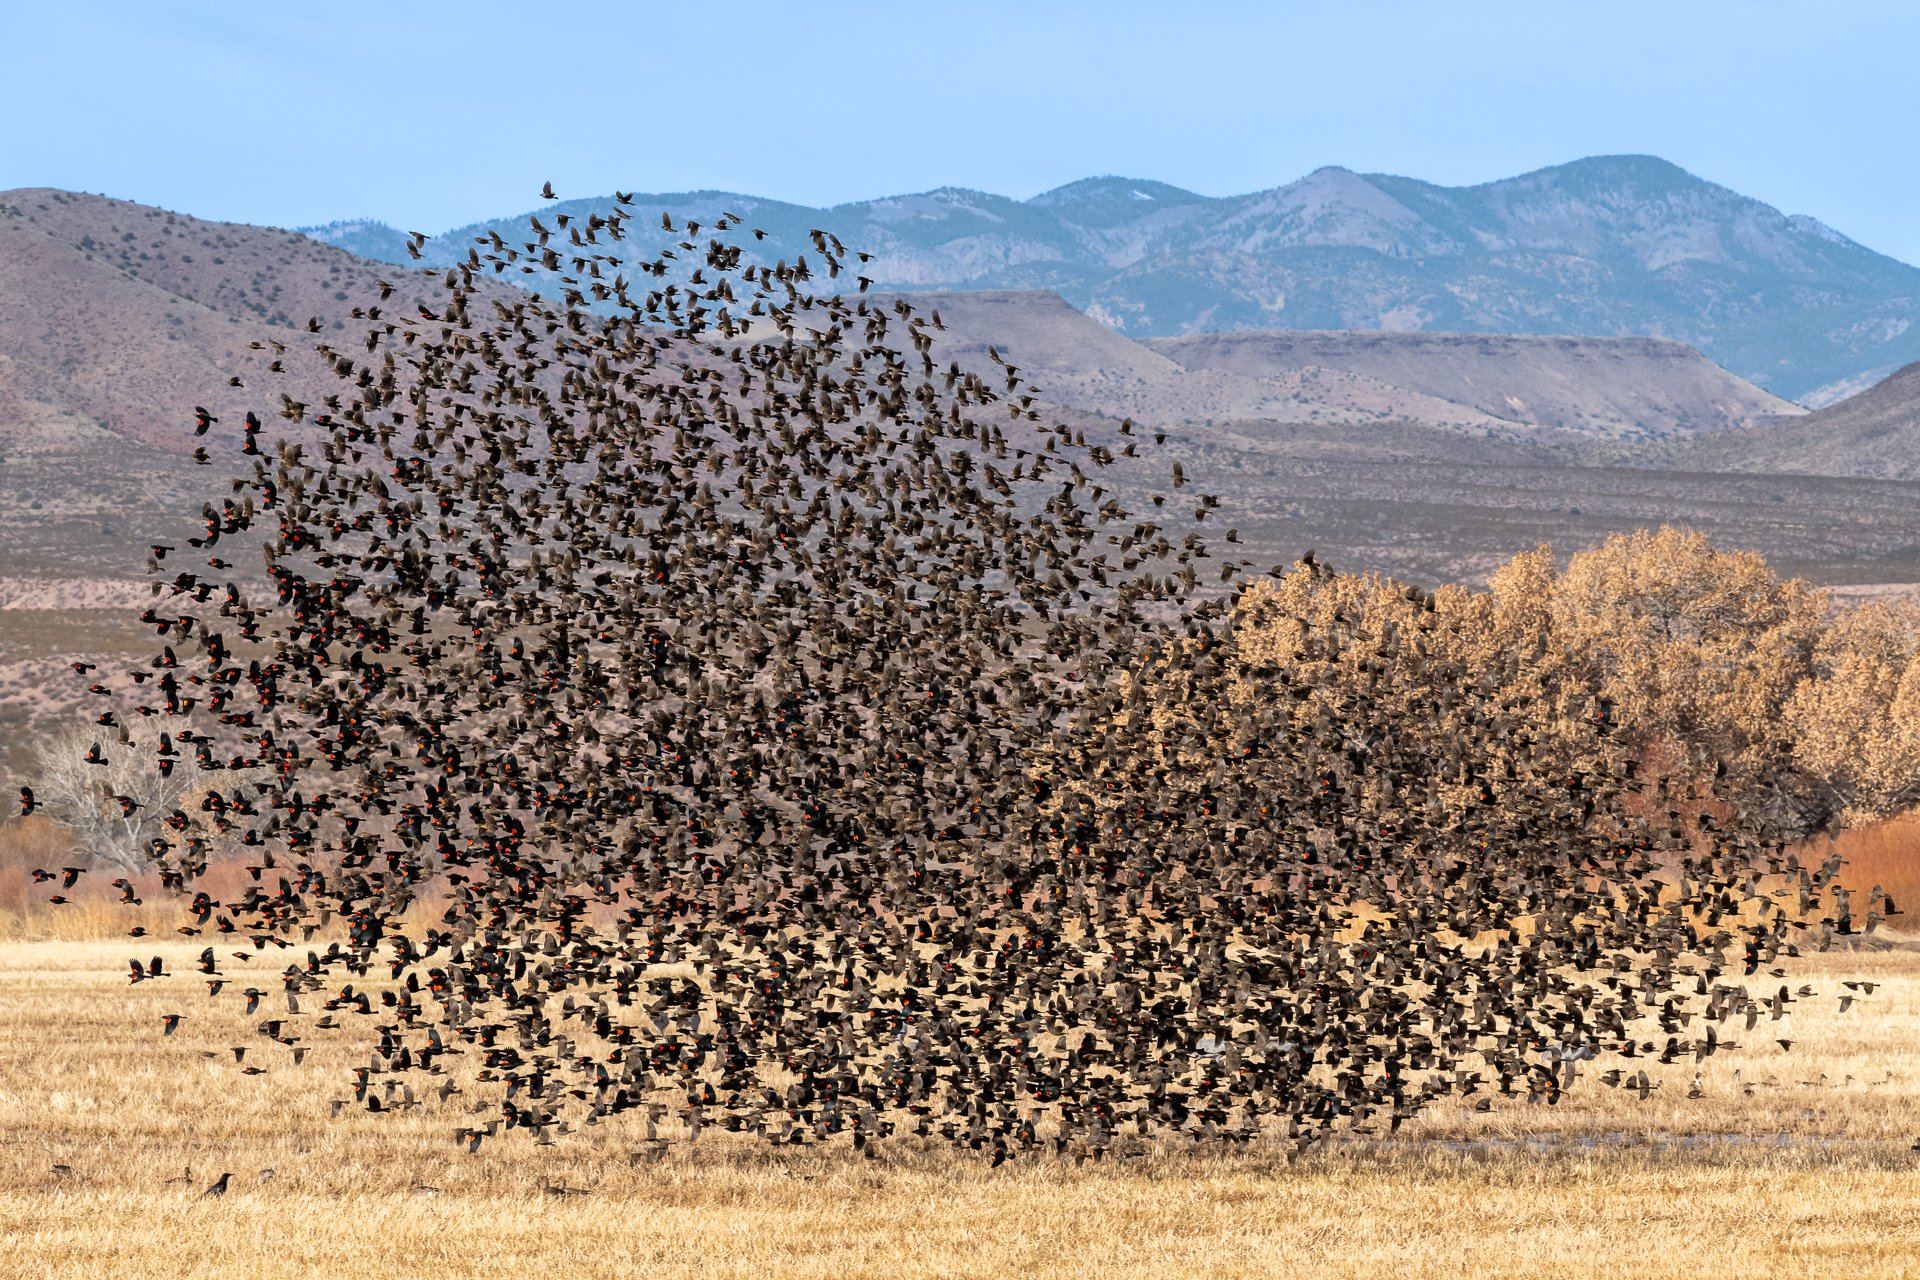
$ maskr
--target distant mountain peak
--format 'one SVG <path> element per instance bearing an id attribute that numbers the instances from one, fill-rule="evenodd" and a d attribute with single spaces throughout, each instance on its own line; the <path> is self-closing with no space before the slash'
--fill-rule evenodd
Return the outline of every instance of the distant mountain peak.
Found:
<path id="1" fill-rule="evenodd" d="M 1516 181 L 1547 175 L 1563 177 L 1580 177 L 1592 180 L 1619 181 L 1654 179 L 1706 184 L 1706 181 L 1679 165 L 1655 155 L 1636 153 L 1622 153 L 1588 156 L 1539 169 L 1503 181 Z"/>
<path id="2" fill-rule="evenodd" d="M 1635 175 L 1656 174 L 1664 176 L 1681 176 L 1700 181 L 1704 181 L 1681 166 L 1660 156 L 1644 153 L 1616 153 L 1582 157 L 1557 166 L 1561 170 L 1600 172 Z"/>
<path id="3" fill-rule="evenodd" d="M 1661 157 L 1641 154 L 1589 156 L 1511 177 L 1480 184 L 1469 190 L 1490 191 L 1547 187 L 1572 192 L 1607 192 L 1644 200 L 1687 192 L 1732 192 Z"/>
<path id="4" fill-rule="evenodd" d="M 1380 190 L 1372 177 L 1341 166 L 1321 166 L 1300 178 L 1273 190 L 1280 191 L 1310 191 L 1317 190 L 1340 191 Z"/>
<path id="5" fill-rule="evenodd" d="M 1151 201 L 1161 203 L 1187 203 L 1204 201 L 1208 199 L 1193 192 L 1158 181 L 1112 175 L 1104 175 L 1080 179 L 1042 193 L 1025 202 L 1030 205 L 1043 208 L 1063 208 L 1079 205 L 1112 201 Z"/>

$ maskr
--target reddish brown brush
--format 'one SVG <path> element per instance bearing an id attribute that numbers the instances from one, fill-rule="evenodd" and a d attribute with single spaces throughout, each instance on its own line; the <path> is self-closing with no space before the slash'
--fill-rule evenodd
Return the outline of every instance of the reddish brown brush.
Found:
<path id="1" fill-rule="evenodd" d="M 104 940 L 118 938 L 177 941 L 203 937 L 209 943 L 219 943 L 218 910 L 197 935 L 182 935 L 179 930 L 194 923 L 185 898 L 163 890 L 157 874 L 149 872 L 127 876 L 111 867 L 92 867 L 66 828 L 41 815 L 0 822 L 0 939 Z M 243 898 L 249 886 L 257 883 L 265 894 L 277 893 L 280 876 L 293 874 L 286 865 L 267 866 L 250 851 L 215 858 L 190 887 L 222 904 Z M 404 924 L 416 931 L 439 921 L 450 900 L 438 879 L 425 886 L 404 915 Z M 87 868 L 72 887 L 64 885 L 65 867 Z M 127 902 L 115 878 L 130 880 L 136 901 Z M 35 868 L 54 872 L 53 879 L 35 881 Z M 248 939 L 236 931 L 234 945 L 247 945 Z M 611 911 L 594 915 L 603 924 Z"/>
<path id="2" fill-rule="evenodd" d="M 1836 852 L 1848 861 L 1841 875 L 1842 882 L 1864 895 L 1877 885 L 1893 897 L 1898 908 L 1909 915 L 1889 922 L 1904 929 L 1913 923 L 1912 913 L 1920 910 L 1920 811 L 1911 811 L 1894 818 L 1845 831 L 1830 845 L 1824 839 L 1811 842 L 1806 848 L 1820 859 Z"/>

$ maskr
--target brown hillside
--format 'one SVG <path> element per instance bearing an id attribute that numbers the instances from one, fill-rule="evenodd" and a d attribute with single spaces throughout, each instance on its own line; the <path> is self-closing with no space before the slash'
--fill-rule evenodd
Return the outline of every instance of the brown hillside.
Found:
<path id="1" fill-rule="evenodd" d="M 288 231 L 200 220 L 124 201 L 41 189 L 0 192 L 0 359 L 0 395 L 34 412 L 8 417 L 7 433 L 30 429 L 43 437 L 52 420 L 68 413 L 122 438 L 173 451 L 192 451 L 192 406 L 206 404 L 235 438 L 245 411 L 276 416 L 283 394 L 318 408 L 341 385 L 309 354 L 312 342 L 351 343 L 362 327 L 349 314 L 355 306 L 377 305 L 381 278 L 400 286 L 385 308 L 397 314 L 429 296 L 420 274 L 357 259 Z M 318 338 L 305 331 L 310 317 L 319 320 Z M 266 345 L 273 341 L 288 348 L 283 356 Z M 268 371 L 277 354 L 285 372 Z"/>
<path id="2" fill-rule="evenodd" d="M 1740 472 L 1759 472 L 1906 480 L 1920 479 L 1920 361 L 1905 366 L 1871 388 L 1801 418 L 1716 437 L 1677 444 L 1659 454 L 1657 460 L 1670 466 Z"/>
<path id="3" fill-rule="evenodd" d="M 1724 429 L 1805 411 L 1733 375 L 1684 344 L 1656 339 L 1429 333 L 1369 333 L 1338 331 L 1270 331 L 1202 334 L 1183 338 L 1149 340 L 1145 345 L 1192 371 L 1212 371 L 1270 383 L 1312 371 L 1333 371 L 1405 389 L 1513 425 L 1581 435 L 1663 437 Z"/>
<path id="4" fill-rule="evenodd" d="M 1327 369 L 1304 369 L 1271 379 L 1237 370 L 1185 366 L 1145 344 L 1126 338 L 1047 291 L 966 291 L 906 295 L 916 309 L 938 311 L 946 328 L 941 355 L 980 373 L 990 371 L 989 344 L 1018 366 L 1050 402 L 1089 412 L 1163 422 L 1252 419 L 1347 422 L 1356 425 L 1394 421 L 1478 432 L 1507 425 L 1471 407 L 1356 373 Z"/>
<path id="5" fill-rule="evenodd" d="M 1575 466 L 1538 431 L 1393 379 L 1419 380 L 1415 357 L 1335 369 L 1342 335 L 1300 335 L 1316 363 L 1192 368 L 1113 332 L 1046 292 L 915 294 L 913 305 L 943 317 L 935 358 L 989 370 L 989 341 L 1066 412 L 1125 414 L 1172 424 L 1171 448 L 1201 488 L 1229 500 L 1249 557 L 1284 562 L 1310 544 L 1347 566 L 1387 568 L 1422 581 L 1468 578 L 1543 537 L 1570 549 L 1620 529 L 1674 520 L 1699 526 L 1727 545 L 1753 546 L 1825 581 L 1911 581 L 1920 576 L 1920 488 L 1836 481 L 1776 484 L 1754 476 L 1686 477 Z M 399 285 L 386 313 L 406 316 L 434 281 L 275 230 L 200 221 L 126 202 L 38 189 L 0 194 L 0 437 L 9 483 L 0 489 L 0 572 L 12 610 L 65 608 L 124 598 L 124 590 L 96 579 L 138 580 L 146 541 L 172 541 L 192 531 L 194 510 L 232 474 L 241 417 L 251 407 L 275 429 L 282 394 L 320 408 L 342 385 L 306 354 L 306 342 L 331 340 L 350 357 L 360 352 L 354 306 L 376 305 L 380 278 Z M 1671 343 L 1473 339 L 1471 347 L 1368 334 L 1383 347 L 1453 366 L 1455 380 L 1514 387 L 1546 404 L 1544 386 L 1576 404 L 1586 393 L 1546 372 L 1602 369 L 1602 391 L 1645 378 L 1653 405 L 1681 404 L 1679 374 L 1709 376 L 1734 399 L 1760 395 Z M 1131 504 L 1166 486 L 1146 458 L 1120 466 L 1112 480 Z M 1195 365 L 1228 360 L 1196 339 L 1169 346 Z M 204 404 L 223 420 L 203 441 L 192 437 L 192 405 Z M 185 454 L 205 443 L 219 466 L 195 468 Z M 275 340 L 286 345 L 282 374 L 267 373 Z M 318 316 L 323 334 L 306 334 L 306 317 Z M 1433 374 L 1426 385 L 1465 395 Z"/>
<path id="6" fill-rule="evenodd" d="M 125 201 L 42 189 L 0 192 L 0 448 L 8 481 L 0 490 L 0 580 L 19 579 L 9 599 L 67 601 L 100 597 L 94 580 L 138 578 L 148 541 L 174 542 L 190 531 L 198 503 L 219 494 L 238 465 L 244 416 L 254 411 L 272 434 L 303 429 L 281 412 L 291 400 L 311 418 L 348 389 L 313 348 L 326 342 L 350 359 L 360 354 L 366 322 L 351 312 L 376 307 L 393 318 L 415 315 L 420 302 L 437 300 L 437 282 L 421 273 L 359 259 L 288 231 L 196 219 Z M 194 435 L 194 406 L 203 404 L 219 421 L 204 437 Z M 213 464 L 198 467 L 190 455 L 204 446 Z M 382 279 L 396 287 L 384 304 L 378 295 Z M 500 299 L 524 297 L 495 284 Z"/>

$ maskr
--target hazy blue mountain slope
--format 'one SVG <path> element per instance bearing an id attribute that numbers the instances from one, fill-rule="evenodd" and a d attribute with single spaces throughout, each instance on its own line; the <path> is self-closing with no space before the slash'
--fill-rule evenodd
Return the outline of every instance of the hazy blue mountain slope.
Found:
<path id="1" fill-rule="evenodd" d="M 1740 376 L 1784 397 L 1817 404 L 1841 397 L 1920 355 L 1920 270 L 1867 249 L 1812 218 L 1788 215 L 1652 156 L 1592 157 L 1491 183 L 1452 189 L 1408 178 L 1325 168 L 1272 190 L 1214 199 L 1146 179 L 1086 178 L 1024 201 L 956 188 L 814 208 L 719 191 L 636 195 L 632 206 L 656 226 L 659 213 L 709 224 L 725 209 L 768 233 L 753 248 L 769 261 L 812 253 L 807 231 L 819 226 L 873 257 L 854 267 L 883 289 L 1050 289 L 1129 337 L 1175 336 L 1224 329 L 1344 329 L 1662 337 L 1688 343 Z M 373 222 L 309 229 L 309 234 L 362 256 L 404 261 L 404 235 Z M 526 213 L 455 229 L 428 241 L 423 252 L 429 266 L 464 258 L 473 237 L 495 229 L 512 244 L 525 239 Z M 614 208 L 611 196 L 548 204 L 534 216 L 584 218 Z"/>

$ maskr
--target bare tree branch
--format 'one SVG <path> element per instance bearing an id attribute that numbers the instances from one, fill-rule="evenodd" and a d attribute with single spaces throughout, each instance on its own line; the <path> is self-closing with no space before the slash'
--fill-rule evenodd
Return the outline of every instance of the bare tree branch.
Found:
<path id="1" fill-rule="evenodd" d="M 181 768 L 162 775 L 159 732 L 133 727 L 124 743 L 112 734 L 100 735 L 87 725 L 73 725 L 54 734 L 36 750 L 36 794 L 43 811 L 73 831 L 77 842 L 96 865 L 134 873 L 146 869 L 148 848 L 169 815 L 191 790 L 190 774 Z M 89 763 L 90 752 L 105 763 Z"/>

